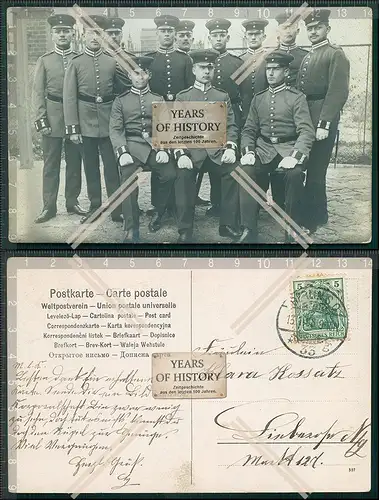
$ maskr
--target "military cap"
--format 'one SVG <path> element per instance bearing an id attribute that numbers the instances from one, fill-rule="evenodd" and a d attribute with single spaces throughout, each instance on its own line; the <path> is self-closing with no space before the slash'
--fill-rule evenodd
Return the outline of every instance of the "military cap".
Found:
<path id="1" fill-rule="evenodd" d="M 197 63 L 204 63 L 202 62 L 210 63 L 214 63 L 218 56 L 219 56 L 219 52 L 215 50 L 211 49 L 201 49 L 197 50 L 194 50 L 189 52 L 189 56 L 190 56 L 194 64 Z"/>
<path id="2" fill-rule="evenodd" d="M 125 23 L 124 19 L 123 19 L 116 17 L 109 17 L 111 18 L 107 18 L 107 25 L 105 29 L 105 31 L 122 31 L 122 27 L 123 27 Z"/>
<path id="3" fill-rule="evenodd" d="M 329 23 L 329 18 L 331 11 L 328 9 L 314 9 L 308 16 L 304 18 L 304 21 L 307 26 L 311 23 L 316 23 L 316 24 L 320 22 L 323 23 Z"/>
<path id="4" fill-rule="evenodd" d="M 162 15 L 154 18 L 154 22 L 159 30 L 159 28 L 164 28 L 171 27 L 176 29 L 180 21 L 176 16 L 168 15 Z"/>
<path id="5" fill-rule="evenodd" d="M 181 20 L 177 26 L 176 28 L 176 32 L 185 32 L 189 31 L 192 32 L 195 26 L 195 24 L 193 21 L 189 20 Z"/>
<path id="6" fill-rule="evenodd" d="M 293 61 L 294 57 L 290 54 L 286 52 L 279 50 L 274 50 L 265 56 L 265 60 L 266 64 L 269 63 L 276 63 L 283 67 L 289 66 L 289 64 Z"/>
<path id="7" fill-rule="evenodd" d="M 76 21 L 74 17 L 70 15 L 64 14 L 55 14 L 48 17 L 47 21 L 50 25 L 52 27 L 60 26 L 63 27 L 68 27 L 72 28 L 75 25 Z"/>
<path id="8" fill-rule="evenodd" d="M 260 20 L 247 20 L 242 22 L 242 26 L 244 27 L 246 31 L 255 30 L 259 31 L 264 32 L 265 28 L 268 24 L 268 21 L 259 19 Z"/>
<path id="9" fill-rule="evenodd" d="M 231 26 L 231 22 L 229 20 L 225 19 L 211 19 L 205 25 L 209 32 L 210 33 L 214 31 L 228 31 L 229 27 Z"/>
<path id="10" fill-rule="evenodd" d="M 275 18 L 279 26 L 280 25 L 285 23 L 291 18 L 292 23 L 297 23 L 300 19 L 301 16 L 298 14 L 291 12 L 287 10 L 278 14 Z"/>
<path id="11" fill-rule="evenodd" d="M 90 29 L 94 29 L 98 28 L 102 29 L 106 29 L 108 25 L 108 21 L 106 17 L 101 15 L 89 15 L 88 18 L 92 20 L 92 23 L 90 24 L 85 17 L 82 18 L 85 24 L 85 27 Z M 97 24 L 95 25 L 97 26 L 93 26 L 93 23 Z"/>
<path id="12" fill-rule="evenodd" d="M 153 57 L 141 55 L 142 56 L 135 56 L 133 57 L 133 61 L 143 70 L 149 70 L 151 65 L 154 60 L 154 58 Z"/>

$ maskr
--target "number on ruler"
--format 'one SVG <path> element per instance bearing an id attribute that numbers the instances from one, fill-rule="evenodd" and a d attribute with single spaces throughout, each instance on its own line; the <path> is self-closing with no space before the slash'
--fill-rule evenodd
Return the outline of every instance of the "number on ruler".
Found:
<path id="1" fill-rule="evenodd" d="M 265 9 L 258 9 L 258 14 L 259 18 L 261 18 L 268 19 L 270 16 L 270 10 L 267 8 L 263 8 Z"/>

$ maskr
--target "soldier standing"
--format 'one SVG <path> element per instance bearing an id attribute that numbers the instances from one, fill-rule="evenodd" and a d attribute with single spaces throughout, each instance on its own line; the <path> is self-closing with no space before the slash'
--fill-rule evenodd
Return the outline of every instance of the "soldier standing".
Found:
<path id="1" fill-rule="evenodd" d="M 154 59 L 150 57 L 142 56 L 135 60 L 140 69 L 129 73 L 133 85 L 130 91 L 116 97 L 112 107 L 110 122 L 110 137 L 119 165 L 122 185 L 127 187 L 133 175 L 140 166 L 146 169 L 156 172 L 157 178 L 157 214 L 151 221 L 149 225 L 150 231 L 155 232 L 161 228 L 161 219 L 164 213 L 171 193 L 173 189 L 176 174 L 174 162 L 167 151 L 162 150 L 158 151 L 154 150 L 151 145 L 152 131 L 152 103 L 164 101 L 163 97 L 151 92 L 148 83 L 151 77 L 150 67 Z M 138 188 L 133 190 L 122 202 L 125 236 L 124 242 L 139 242 L 139 234 Z"/>
<path id="2" fill-rule="evenodd" d="M 125 23 L 123 19 L 116 17 L 107 18 L 108 24 L 104 31 L 112 40 L 117 46 L 117 50 L 111 47 L 103 52 L 112 57 L 118 56 L 128 63 L 128 59 L 133 58 L 133 54 L 127 51 L 121 46 L 123 34 L 122 30 Z M 119 88 L 115 88 L 115 94 L 120 94 L 130 89 L 132 85 L 127 72 L 120 64 L 116 57 L 116 72 L 118 77 L 117 82 Z"/>
<path id="3" fill-rule="evenodd" d="M 85 49 L 84 53 L 73 58 L 68 66 L 64 81 L 64 111 L 66 131 L 72 141 L 82 145 L 85 172 L 90 203 L 90 211 L 87 217 L 82 218 L 82 222 L 86 222 L 89 216 L 102 205 L 102 201 L 99 150 L 103 161 L 105 182 L 108 198 L 120 187 L 119 172 L 109 136 L 109 119 L 117 81 L 115 60 L 104 53 L 102 49 L 100 40 L 101 32 L 107 25 L 107 19 L 103 16 L 93 15 L 89 16 L 98 27 L 94 29 L 90 26 L 85 25 Z M 113 221 L 122 222 L 120 204 L 112 212 L 111 216 Z"/>
<path id="4" fill-rule="evenodd" d="M 244 36 L 247 42 L 248 48 L 244 53 L 239 56 L 244 62 L 248 61 L 251 67 L 247 76 L 240 85 L 240 89 L 242 102 L 242 123 L 244 124 L 248 115 L 252 99 L 256 93 L 260 92 L 268 87 L 266 76 L 264 56 L 267 52 L 262 45 L 266 37 L 265 31 L 268 21 L 259 19 L 260 20 L 248 20 L 241 23 L 245 30 Z"/>
<path id="5" fill-rule="evenodd" d="M 231 76 L 243 62 L 240 58 L 228 52 L 226 48 L 230 38 L 228 31 L 231 25 L 230 21 L 226 19 L 211 19 L 206 24 L 209 34 L 208 39 L 213 49 L 219 52 L 219 55 L 215 62 L 215 67 L 214 86 L 225 92 L 229 95 L 230 100 L 235 117 L 235 123 L 238 129 L 241 127 L 241 102 L 240 89 Z M 207 210 L 207 215 L 218 217 L 220 213 L 221 193 L 220 177 L 209 172 L 211 191 L 210 197 L 212 206 Z"/>
<path id="6" fill-rule="evenodd" d="M 275 18 L 279 26 L 277 28 L 279 43 L 278 49 L 288 53 L 292 55 L 293 59 L 289 66 L 289 73 L 286 79 L 286 84 L 295 87 L 296 85 L 297 77 L 303 58 L 307 55 L 308 51 L 297 46 L 295 41 L 300 30 L 299 27 L 300 17 L 294 17 L 294 19 L 290 21 L 291 13 L 291 9 L 279 14 Z"/>
<path id="7" fill-rule="evenodd" d="M 194 39 L 193 34 L 193 30 L 195 26 L 194 22 L 190 20 L 181 20 L 178 24 L 176 28 L 176 46 L 178 52 L 182 52 L 187 55 L 191 49 Z"/>
<path id="8" fill-rule="evenodd" d="M 78 203 L 78 199 L 81 189 L 81 156 L 79 148 L 65 136 L 63 109 L 63 88 L 64 74 L 69 62 L 76 54 L 70 47 L 74 32 L 75 19 L 68 15 L 52 15 L 47 20 L 51 27 L 51 34 L 55 46 L 54 50 L 40 57 L 37 62 L 34 83 L 34 96 L 37 113 L 35 124 L 36 130 L 42 134 L 42 145 L 44 161 L 43 174 L 43 211 L 36 219 L 35 223 L 43 223 L 56 216 L 61 162 L 62 142 L 64 147 L 66 167 L 65 188 L 66 209 L 68 213 L 73 213 L 84 216 L 86 212 Z"/>
<path id="9" fill-rule="evenodd" d="M 151 91 L 163 97 L 167 101 L 174 101 L 177 93 L 187 88 L 193 83 L 192 62 L 189 56 L 182 51 L 177 50 L 174 45 L 175 41 L 176 30 L 180 22 L 177 17 L 169 15 L 163 15 L 153 19 L 157 29 L 158 47 L 157 51 L 146 54 L 149 57 L 153 57 L 154 60 L 151 66 L 152 76 L 150 82 Z M 154 170 L 151 176 L 151 203 L 155 208 L 161 202 L 156 198 L 158 181 Z M 171 200 L 170 209 L 175 201 Z M 148 213 L 156 211 L 154 209 L 148 211 Z"/>
<path id="10" fill-rule="evenodd" d="M 177 94 L 176 100 L 185 102 L 202 101 L 216 101 L 225 102 L 227 107 L 227 142 L 225 148 L 200 149 L 180 149 L 174 150 L 174 155 L 177 162 L 177 177 L 175 183 L 175 195 L 179 234 L 179 243 L 190 242 L 192 237 L 195 203 L 196 199 L 196 177 L 199 169 L 203 168 L 218 179 L 221 186 L 220 207 L 220 221 L 219 232 L 220 236 L 227 237 L 234 239 L 240 236 L 238 229 L 239 225 L 238 202 L 238 185 L 230 174 L 236 166 L 236 157 L 238 132 L 230 99 L 227 93 L 212 86 L 218 52 L 213 50 L 198 50 L 190 53 L 193 63 L 193 72 L 195 76 L 195 84 L 188 89 Z"/>
<path id="11" fill-rule="evenodd" d="M 315 135 L 306 99 L 303 93 L 294 88 L 286 86 L 285 81 L 289 72 L 289 64 L 293 59 L 291 55 L 280 51 L 274 51 L 266 56 L 266 72 L 269 88 L 255 96 L 252 101 L 249 114 L 242 132 L 241 141 L 241 167 L 247 175 L 261 187 L 266 187 L 268 176 L 278 168 L 283 169 L 284 173 L 282 177 L 285 195 L 285 209 L 288 215 L 297 223 L 301 223 L 304 172 Z M 239 243 L 258 243 L 257 221 L 259 204 L 253 196 L 240 185 L 239 189 L 240 197 L 241 223 L 243 230 Z M 286 240 L 288 243 L 291 239 L 286 232 Z"/>
<path id="12" fill-rule="evenodd" d="M 348 97 L 349 87 L 350 64 L 342 48 L 331 44 L 327 38 L 330 31 L 329 21 L 330 9 L 316 9 L 304 19 L 307 29 L 308 36 L 312 46 L 310 51 L 302 61 L 297 80 L 297 87 L 306 95 L 313 123 L 316 130 L 316 141 L 313 145 L 308 164 L 305 188 L 307 221 L 306 226 L 312 234 L 318 227 L 327 223 L 328 219 L 326 188 L 326 174 L 335 141 L 341 111 Z"/>

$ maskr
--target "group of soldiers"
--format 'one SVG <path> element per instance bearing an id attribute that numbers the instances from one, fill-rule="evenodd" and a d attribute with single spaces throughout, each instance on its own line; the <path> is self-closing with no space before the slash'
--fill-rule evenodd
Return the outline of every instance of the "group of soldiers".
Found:
<path id="1" fill-rule="evenodd" d="M 122 46 L 124 20 L 94 15 L 84 19 L 85 50 L 79 55 L 71 49 L 76 19 L 68 15 L 53 15 L 49 19 L 55 49 L 38 59 L 34 85 L 37 115 L 35 127 L 41 133 L 44 158 L 43 181 L 43 210 L 35 222 L 45 222 L 56 216 L 62 147 L 65 152 L 66 172 L 65 195 L 67 212 L 81 215 L 82 224 L 92 220 L 103 204 L 99 155 L 102 159 L 107 197 L 123 200 L 112 204 L 112 221 L 124 223 L 125 242 L 140 242 L 137 174 L 142 169 L 151 171 L 151 203 L 149 231 L 156 232 L 162 228 L 165 212 L 175 213 L 179 234 L 178 243 L 193 242 L 195 206 L 211 204 L 205 215 L 219 218 L 219 235 L 239 243 L 258 243 L 259 201 L 251 189 L 268 191 L 270 184 L 274 202 L 297 224 L 310 234 L 328 222 L 326 173 L 335 141 L 340 114 L 349 93 L 349 62 L 341 48 L 328 41 L 330 9 L 315 9 L 303 19 L 311 46 L 309 52 L 296 46 L 301 18 L 283 12 L 276 17 L 278 25 L 278 45 L 273 51 L 263 47 L 267 19 L 250 19 L 242 22 L 248 49 L 239 57 L 228 52 L 230 20 L 212 19 L 206 22 L 211 49 L 192 50 L 194 22 L 166 14 L 155 18 L 158 46 L 156 51 L 138 56 L 127 52 Z M 152 145 L 152 126 L 153 102 L 182 101 L 186 106 L 195 101 L 225 102 L 227 110 L 226 143 L 222 148 L 155 149 Z M 83 160 L 90 206 L 87 212 L 78 203 L 81 186 L 81 164 Z M 204 172 L 210 178 L 210 203 L 198 196 Z M 232 175 L 237 167 L 251 188 L 247 189 Z M 293 233 L 285 231 L 285 241 L 293 242 Z M 242 78 L 234 78 L 240 71 Z"/>

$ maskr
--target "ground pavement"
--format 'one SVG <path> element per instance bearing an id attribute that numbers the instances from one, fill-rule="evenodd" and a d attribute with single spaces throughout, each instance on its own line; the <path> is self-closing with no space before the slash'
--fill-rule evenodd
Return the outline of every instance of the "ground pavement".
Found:
<path id="1" fill-rule="evenodd" d="M 329 222 L 312 236 L 314 243 L 364 243 L 371 240 L 371 168 L 367 166 L 358 166 L 330 165 L 327 177 L 327 189 L 329 204 Z M 62 243 L 67 241 L 80 224 L 80 217 L 76 215 L 68 215 L 65 210 L 64 189 L 64 167 L 62 167 L 57 216 L 49 221 L 39 225 L 34 224 L 34 220 L 42 208 L 42 161 L 34 161 L 34 169 L 26 170 L 19 169 L 17 175 L 17 220 L 17 228 L 13 226 L 10 231 L 17 235 L 20 243 Z M 194 236 L 197 243 L 230 243 L 231 239 L 219 237 L 218 232 L 218 219 L 205 216 L 206 207 L 196 207 Z M 144 213 L 140 219 L 142 241 L 146 243 L 175 243 L 178 236 L 174 218 L 165 216 L 164 225 L 158 233 L 149 233 L 148 228 L 150 217 Z M 99 227 L 89 233 L 84 243 L 122 243 L 123 238 L 122 224 L 113 222 L 109 216 Z M 259 235 L 261 243 L 284 243 L 284 229 L 266 212 L 261 209 L 259 223 Z M 150 207 L 150 173 L 139 173 L 140 194 L 139 199 L 140 208 L 145 211 Z M 209 180 L 207 174 L 204 178 L 200 195 L 209 200 Z M 85 179 L 83 174 L 83 187 L 79 202 L 85 208 L 89 208 L 86 193 Z M 103 185 L 103 200 L 106 200 L 105 189 Z"/>

